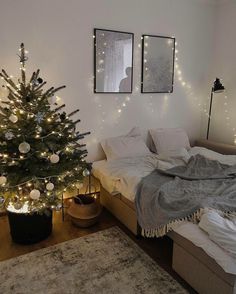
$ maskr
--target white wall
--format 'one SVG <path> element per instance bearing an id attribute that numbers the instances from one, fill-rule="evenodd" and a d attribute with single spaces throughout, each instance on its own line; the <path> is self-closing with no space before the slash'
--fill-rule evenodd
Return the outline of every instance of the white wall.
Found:
<path id="1" fill-rule="evenodd" d="M 215 13 L 216 8 L 212 1 L 190 0 L 95 0 L 39 0 L 0 0 L 0 45 L 0 65 L 14 75 L 18 74 L 18 59 L 16 54 L 19 44 L 23 41 L 30 52 L 28 66 L 29 73 L 36 68 L 41 68 L 42 77 L 48 81 L 48 85 L 57 85 L 66 84 L 67 88 L 58 94 L 64 98 L 68 111 L 77 108 L 81 109 L 80 115 L 81 120 L 80 129 L 85 130 L 91 130 L 92 134 L 87 140 L 89 152 L 89 159 L 99 158 L 100 152 L 98 143 L 102 138 L 126 133 L 132 126 L 139 126 L 144 129 L 164 126 L 185 128 L 192 139 L 200 136 L 200 114 L 198 105 L 208 90 L 209 68 L 213 42 Z M 129 31 L 135 33 L 134 56 L 134 93 L 129 95 L 130 101 L 126 102 L 127 106 L 123 108 L 122 103 L 126 101 L 128 95 L 120 94 L 93 94 L 93 27 Z M 178 64 L 182 74 L 175 74 L 174 93 L 169 95 L 157 94 L 140 94 L 140 88 L 141 48 L 139 48 L 140 38 L 143 33 L 171 36 L 175 36 L 178 43 Z M 186 83 L 184 87 L 180 84 L 184 81 Z M 181 76 L 183 81 L 177 80 Z M 187 88 L 190 83 L 191 89 Z M 122 112 L 118 113 L 120 107 Z"/>
<path id="2" fill-rule="evenodd" d="M 216 24 L 214 52 L 213 57 L 214 62 L 212 67 L 211 76 L 211 82 L 217 77 L 222 78 L 226 90 L 224 94 L 217 94 L 214 96 L 212 112 L 212 119 L 210 133 L 210 139 L 231 144 L 234 144 L 234 140 L 236 139 L 236 66 L 236 38 L 235 34 L 236 22 L 236 0 L 224 0 L 219 2 L 216 18 Z M 211 84 L 209 84 L 209 93 Z M 224 99 L 226 95 L 228 99 Z"/>

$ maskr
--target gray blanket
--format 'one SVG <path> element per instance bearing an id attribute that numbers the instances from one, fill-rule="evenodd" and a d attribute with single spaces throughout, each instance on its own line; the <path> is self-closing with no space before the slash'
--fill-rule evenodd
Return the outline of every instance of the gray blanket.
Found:
<path id="1" fill-rule="evenodd" d="M 225 212 L 236 212 L 236 165 L 230 166 L 222 164 L 217 161 L 208 159 L 200 155 L 197 155 L 190 158 L 186 166 L 181 166 L 175 167 L 166 171 L 156 170 L 146 177 L 142 179 L 138 186 L 135 201 L 138 221 L 142 229 L 142 235 L 150 237 L 161 236 L 173 229 L 175 225 L 184 220 L 188 220 L 197 221 L 203 208 L 213 208 Z"/>

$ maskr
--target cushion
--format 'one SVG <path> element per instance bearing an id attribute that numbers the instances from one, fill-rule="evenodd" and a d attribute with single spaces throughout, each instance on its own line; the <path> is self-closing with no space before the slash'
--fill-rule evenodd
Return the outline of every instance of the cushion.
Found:
<path id="1" fill-rule="evenodd" d="M 177 150 L 183 148 L 187 149 L 187 151 L 190 147 L 190 145 L 187 133 L 182 129 L 180 128 L 158 128 L 156 129 L 150 129 L 149 132 L 152 138 L 154 145 L 155 145 L 156 153 L 160 154 L 161 153 L 168 151 Z"/>
<path id="2" fill-rule="evenodd" d="M 139 128 L 133 128 L 127 135 L 115 137 L 110 138 L 102 140 L 101 143 L 103 149 L 106 155 L 107 159 L 107 160 L 111 160 L 120 158 L 129 157 L 141 156 L 150 155 L 151 153 L 142 138 L 141 135 Z"/>

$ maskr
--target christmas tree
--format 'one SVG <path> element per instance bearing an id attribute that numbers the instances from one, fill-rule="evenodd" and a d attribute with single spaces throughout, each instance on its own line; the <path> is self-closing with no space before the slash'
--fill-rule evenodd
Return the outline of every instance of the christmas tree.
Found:
<path id="1" fill-rule="evenodd" d="M 88 175 L 90 168 L 85 159 L 87 152 L 84 144 L 80 144 L 79 140 L 83 139 L 89 132 L 85 133 L 76 132 L 76 125 L 80 120 L 73 120 L 72 116 L 78 113 L 78 109 L 67 115 L 63 110 L 65 104 L 59 105 L 56 98 L 55 93 L 66 87 L 64 86 L 56 88 L 52 87 L 44 91 L 43 88 L 46 83 L 39 75 L 39 70 L 33 73 L 29 80 L 27 80 L 25 64 L 28 58 L 23 42 L 19 50 L 21 77 L 16 81 L 3 70 L 0 72 L 0 76 L 4 83 L 3 87 L 6 89 L 6 99 L 2 100 L 0 106 L 0 204 L 9 209 L 17 211 L 42 212 L 47 208 L 56 209 L 60 209 L 62 194 L 68 189 L 80 185 L 84 177 Z"/>

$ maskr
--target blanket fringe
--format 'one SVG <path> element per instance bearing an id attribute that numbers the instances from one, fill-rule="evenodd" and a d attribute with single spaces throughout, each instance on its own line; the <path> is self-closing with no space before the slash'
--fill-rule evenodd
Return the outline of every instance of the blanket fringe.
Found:
<path id="1" fill-rule="evenodd" d="M 223 212 L 212 208 L 201 208 L 189 216 L 172 221 L 167 224 L 163 226 L 159 226 L 158 228 L 154 229 L 142 229 L 141 233 L 143 237 L 149 237 L 147 238 L 157 237 L 161 237 L 165 235 L 169 232 L 175 229 L 179 224 L 183 222 L 188 221 L 195 223 L 197 223 L 200 221 L 202 214 L 208 210 L 212 210 L 212 209 L 216 211 L 223 216 L 228 218 L 231 219 L 236 217 L 236 212 L 228 211 Z"/>

